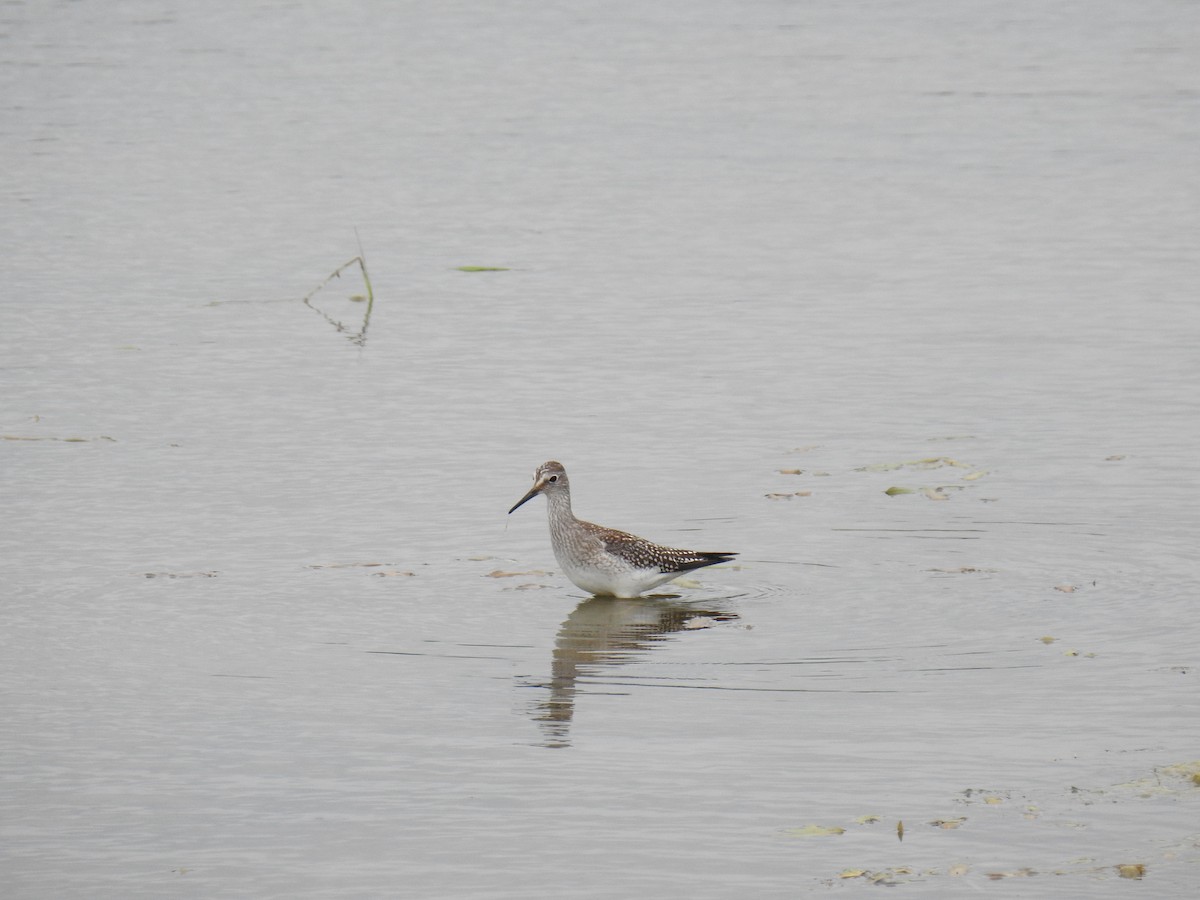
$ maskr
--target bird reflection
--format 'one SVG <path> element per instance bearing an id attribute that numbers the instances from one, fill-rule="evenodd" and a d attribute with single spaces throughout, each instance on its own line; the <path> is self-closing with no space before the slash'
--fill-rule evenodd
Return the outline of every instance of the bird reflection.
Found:
<path id="1" fill-rule="evenodd" d="M 583 601 L 566 619 L 559 630 L 552 659 L 551 682 L 539 686 L 549 688 L 549 697 L 535 704 L 532 712 L 543 731 L 545 747 L 569 747 L 569 728 L 574 714 L 577 683 L 580 678 L 595 674 L 602 668 L 621 665 L 636 659 L 674 632 L 704 626 L 705 620 L 728 621 L 738 618 L 734 613 L 702 609 L 666 598 L 641 597 L 630 599 L 596 596 Z"/>

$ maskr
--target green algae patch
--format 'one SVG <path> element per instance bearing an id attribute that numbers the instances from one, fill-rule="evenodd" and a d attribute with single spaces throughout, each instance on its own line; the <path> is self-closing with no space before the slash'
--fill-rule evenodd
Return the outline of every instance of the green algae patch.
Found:
<path id="1" fill-rule="evenodd" d="M 1172 765 L 1160 768 L 1158 771 L 1163 774 L 1172 777 L 1178 777 L 1183 778 L 1195 784 L 1200 785 L 1200 760 Z"/>
<path id="2" fill-rule="evenodd" d="M 1141 880 L 1145 876 L 1147 868 L 1145 864 L 1136 863 L 1138 864 L 1118 864 L 1115 868 L 1120 878 L 1127 879 Z"/>

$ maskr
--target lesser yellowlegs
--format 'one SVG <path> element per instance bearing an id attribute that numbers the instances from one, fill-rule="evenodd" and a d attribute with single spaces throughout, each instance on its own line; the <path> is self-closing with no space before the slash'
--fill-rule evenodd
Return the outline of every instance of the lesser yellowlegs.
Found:
<path id="1" fill-rule="evenodd" d="M 509 510 L 509 514 L 540 493 L 547 497 L 550 533 L 555 557 L 564 574 L 581 589 L 595 594 L 631 598 L 669 581 L 690 570 L 729 561 L 737 554 L 728 552 L 703 552 L 666 547 L 627 533 L 577 519 L 572 512 L 569 483 L 565 469 L 558 461 L 548 461 L 536 469 L 533 488 Z"/>

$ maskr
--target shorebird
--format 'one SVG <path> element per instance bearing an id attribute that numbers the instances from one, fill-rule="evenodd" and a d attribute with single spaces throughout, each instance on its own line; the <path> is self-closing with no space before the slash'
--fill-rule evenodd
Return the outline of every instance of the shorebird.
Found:
<path id="1" fill-rule="evenodd" d="M 558 461 L 547 461 L 535 471 L 533 488 L 509 510 L 509 514 L 539 494 L 545 494 L 548 504 L 548 516 L 553 551 L 559 565 L 569 580 L 582 589 L 595 594 L 631 598 L 673 579 L 688 571 L 728 561 L 738 554 L 727 552 L 703 552 L 666 547 L 618 530 L 602 527 L 576 518 L 571 509 L 570 486 L 565 468 Z"/>

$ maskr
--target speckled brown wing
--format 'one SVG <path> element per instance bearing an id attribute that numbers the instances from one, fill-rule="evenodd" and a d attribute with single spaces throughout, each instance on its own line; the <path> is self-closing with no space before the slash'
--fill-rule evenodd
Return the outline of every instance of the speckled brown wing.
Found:
<path id="1" fill-rule="evenodd" d="M 666 547 L 627 533 L 594 525 L 590 523 L 583 523 L 594 534 L 601 539 L 607 551 L 625 560 L 635 568 L 646 570 L 656 569 L 661 572 L 682 572 L 729 561 L 735 557 L 737 553 L 696 551 Z"/>

